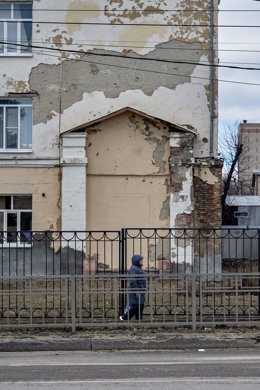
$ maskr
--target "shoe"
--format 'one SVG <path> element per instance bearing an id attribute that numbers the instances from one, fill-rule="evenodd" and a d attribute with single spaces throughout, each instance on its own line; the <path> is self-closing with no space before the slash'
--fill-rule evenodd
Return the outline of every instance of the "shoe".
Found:
<path id="1" fill-rule="evenodd" d="M 120 321 L 124 321 L 123 316 L 120 316 L 119 319 Z"/>

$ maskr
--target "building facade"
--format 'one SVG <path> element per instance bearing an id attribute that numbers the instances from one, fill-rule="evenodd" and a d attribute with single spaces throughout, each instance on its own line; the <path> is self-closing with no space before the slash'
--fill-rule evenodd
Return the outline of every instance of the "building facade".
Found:
<path id="1" fill-rule="evenodd" d="M 254 186 L 253 188 L 254 182 L 253 174 L 259 170 L 260 166 L 260 159 L 259 155 L 260 149 L 260 123 L 248 123 L 246 120 L 239 124 L 238 129 L 239 134 L 242 142 L 244 146 L 244 151 L 241 156 L 239 160 L 239 180 L 241 188 L 241 195 L 251 195 L 255 193 Z"/>
<path id="2" fill-rule="evenodd" d="M 108 0 L 49 0 L 17 1 L 0 0 L 0 53 L 1 69 L 0 94 L 0 227 L 9 232 L 9 240 L 13 240 L 11 232 L 47 230 L 56 231 L 116 230 L 125 227 L 190 228 L 221 226 L 221 210 L 220 201 L 222 164 L 217 157 L 217 87 L 216 83 L 217 43 L 217 16 L 218 0 L 189 1 L 185 0 L 124 0 L 120 1 Z M 170 254 L 174 259 L 174 243 Z"/>

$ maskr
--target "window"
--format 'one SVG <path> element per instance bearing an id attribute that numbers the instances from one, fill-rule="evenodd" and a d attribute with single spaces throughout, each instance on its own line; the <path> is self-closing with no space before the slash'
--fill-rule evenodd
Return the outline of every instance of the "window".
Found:
<path id="1" fill-rule="evenodd" d="M 0 151 L 15 151 L 19 150 L 24 151 L 32 148 L 32 104 L 31 99 L 0 99 Z"/>
<path id="2" fill-rule="evenodd" d="M 32 35 L 32 3 L 6 3 L 0 2 L 0 54 L 9 55 L 20 55 L 28 53 L 31 53 Z"/>
<path id="3" fill-rule="evenodd" d="M 0 231 L 3 231 L 1 239 L 0 237 L 0 242 L 3 243 L 3 241 L 11 242 L 24 241 L 28 241 L 31 235 L 32 225 L 32 195 L 0 195 Z"/>

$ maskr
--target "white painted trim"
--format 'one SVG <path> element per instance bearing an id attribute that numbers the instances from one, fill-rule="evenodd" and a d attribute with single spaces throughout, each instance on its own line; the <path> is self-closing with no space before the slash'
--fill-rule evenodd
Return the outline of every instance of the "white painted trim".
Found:
<path id="1" fill-rule="evenodd" d="M 0 53 L 0 57 L 2 58 L 7 57 L 7 58 L 12 57 L 16 57 L 18 58 L 23 57 L 28 58 L 33 57 L 33 54 L 31 53 L 19 53 L 15 52 L 17 53 Z"/>
<path id="2" fill-rule="evenodd" d="M 87 205 L 86 201 L 87 185 L 87 178 L 86 169 L 88 161 L 86 154 L 86 135 L 84 131 L 80 133 L 69 133 L 62 136 L 62 155 L 61 159 L 62 173 L 62 230 L 65 231 L 71 230 L 76 231 L 86 231 L 86 215 Z M 74 249 L 83 250 L 79 242 L 75 249 L 75 244 L 72 245 Z M 65 242 L 67 246 L 69 244 Z"/>
<path id="3" fill-rule="evenodd" d="M 60 164 L 60 160 L 58 159 L 13 159 L 1 159 L 0 157 L 0 166 L 7 168 L 8 167 L 26 167 L 30 168 L 39 167 L 50 167 L 59 166 Z"/>
<path id="4" fill-rule="evenodd" d="M 21 154 L 25 153 L 28 154 L 33 152 L 33 150 L 31 149 L 0 149 L 0 157 L 2 153 L 3 154 Z"/>

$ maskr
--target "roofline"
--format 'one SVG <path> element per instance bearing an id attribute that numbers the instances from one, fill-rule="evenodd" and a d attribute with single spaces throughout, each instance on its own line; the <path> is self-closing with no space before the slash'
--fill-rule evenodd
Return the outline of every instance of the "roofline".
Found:
<path id="1" fill-rule="evenodd" d="M 136 114 L 143 116 L 151 120 L 163 121 L 167 125 L 172 128 L 172 127 L 176 128 L 176 129 L 187 133 L 188 132 L 197 135 L 197 131 L 194 129 L 188 128 L 184 126 L 164 120 L 164 119 L 149 115 L 144 112 L 137 110 L 127 106 L 122 109 L 120 109 L 91 121 L 83 124 L 72 129 L 63 132 L 62 134 L 63 134 L 80 130 L 83 130 L 89 127 L 106 120 L 114 117 L 125 112 L 129 111 Z"/>

